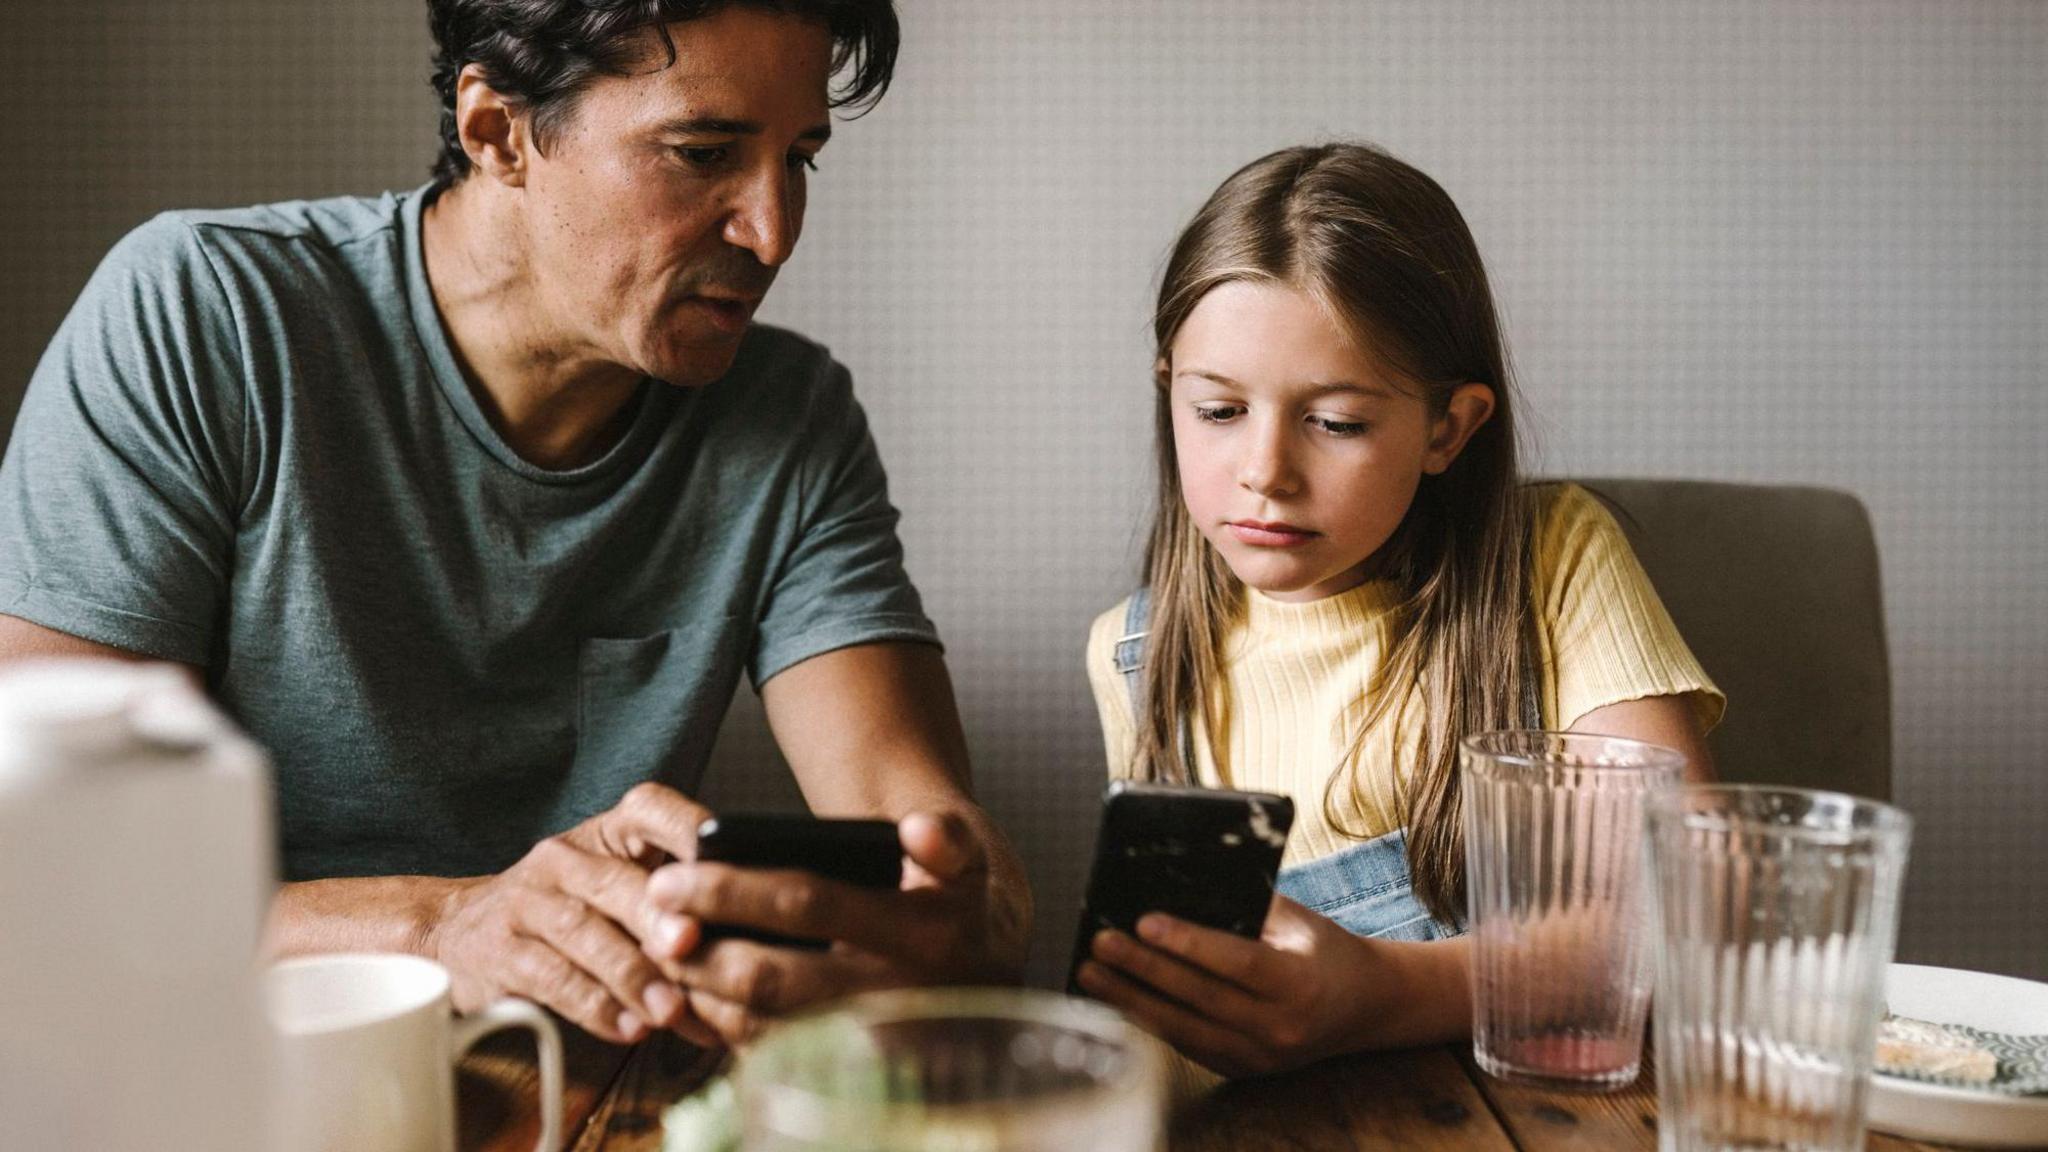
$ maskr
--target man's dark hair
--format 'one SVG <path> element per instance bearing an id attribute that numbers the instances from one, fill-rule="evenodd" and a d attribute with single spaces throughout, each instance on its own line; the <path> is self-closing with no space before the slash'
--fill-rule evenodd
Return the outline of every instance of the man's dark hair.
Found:
<path id="1" fill-rule="evenodd" d="M 430 27 L 437 46 L 431 82 L 441 102 L 441 152 L 434 166 L 435 184 L 446 188 L 464 179 L 472 168 L 455 127 L 456 81 L 466 64 L 479 64 L 492 89 L 528 110 L 537 147 L 572 113 L 581 90 L 598 74 L 625 75 L 636 60 L 643 29 L 653 27 L 668 55 L 664 66 L 674 64 L 677 51 L 665 25 L 701 18 L 736 4 L 779 12 L 821 23 L 833 38 L 832 75 L 850 70 L 843 84 L 832 94 L 831 107 L 864 111 L 881 98 L 890 83 L 899 45 L 899 27 L 892 0 L 428 0 Z"/>

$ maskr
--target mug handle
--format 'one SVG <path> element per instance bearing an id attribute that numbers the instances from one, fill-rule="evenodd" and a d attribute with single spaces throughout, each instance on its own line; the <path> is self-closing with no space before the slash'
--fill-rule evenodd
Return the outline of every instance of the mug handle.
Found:
<path id="1" fill-rule="evenodd" d="M 453 1021 L 453 1058 L 459 1060 L 485 1035 L 507 1028 L 524 1027 L 534 1033 L 539 1056 L 541 1124 L 537 1152 L 556 1152 L 560 1147 L 564 1090 L 563 1079 L 563 1057 L 559 1035 L 551 1018 L 534 1003 L 520 998 L 503 998 L 476 1013 Z"/>

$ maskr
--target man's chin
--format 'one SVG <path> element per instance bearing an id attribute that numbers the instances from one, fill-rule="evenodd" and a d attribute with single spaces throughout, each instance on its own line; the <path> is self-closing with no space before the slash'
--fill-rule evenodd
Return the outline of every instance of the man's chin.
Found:
<path id="1" fill-rule="evenodd" d="M 646 372 L 649 377 L 677 387 L 694 388 L 714 383 L 729 372 L 741 342 L 736 338 L 678 347 L 661 356 L 648 358 Z"/>

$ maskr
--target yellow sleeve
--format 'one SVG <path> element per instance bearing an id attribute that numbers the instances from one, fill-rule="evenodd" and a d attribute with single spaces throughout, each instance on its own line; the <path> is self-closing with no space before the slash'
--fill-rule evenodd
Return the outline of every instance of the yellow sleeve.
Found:
<path id="1" fill-rule="evenodd" d="M 1126 681 L 1115 665 L 1115 645 L 1121 637 L 1128 604 L 1128 599 L 1095 619 L 1091 628 L 1084 658 L 1103 734 L 1108 775 L 1112 779 L 1130 779 L 1136 776 L 1135 725 Z"/>
<path id="2" fill-rule="evenodd" d="M 1720 722 L 1726 700 L 1686 645 L 1614 518 L 1600 501 L 1578 485 L 1561 484 L 1538 489 L 1533 588 L 1540 621 L 1540 646 L 1548 669 L 1546 702 L 1550 724 L 1566 729 L 1590 711 L 1615 703 L 1657 696 L 1687 696 L 1704 733 Z"/>

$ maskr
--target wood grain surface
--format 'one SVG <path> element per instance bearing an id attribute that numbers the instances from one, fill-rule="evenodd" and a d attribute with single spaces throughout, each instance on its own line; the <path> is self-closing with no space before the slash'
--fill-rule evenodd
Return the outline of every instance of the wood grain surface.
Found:
<path id="1" fill-rule="evenodd" d="M 1601 1094 L 1562 1092 L 1506 1083 L 1478 1072 L 1467 1045 L 1349 1056 L 1282 1076 L 1230 1083 L 1183 1108 L 1170 1126 L 1169 1152 L 1348 1152 L 1357 1149 L 1458 1149 L 1476 1152 L 1559 1152 L 1652 1150 L 1656 1145 L 1657 1098 L 1650 1068 L 1625 1090 Z M 568 1084 L 564 1149 L 568 1152 L 662 1152 L 661 1113 L 722 1068 L 726 1058 L 667 1035 L 629 1050 L 604 1044 L 563 1025 Z M 537 1075 L 530 1037 L 512 1034 L 489 1038 L 461 1064 L 459 1099 L 463 1152 L 531 1152 L 538 1132 Z M 1939 1146 L 1870 1133 L 1866 1152 L 1947 1152 Z"/>

